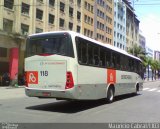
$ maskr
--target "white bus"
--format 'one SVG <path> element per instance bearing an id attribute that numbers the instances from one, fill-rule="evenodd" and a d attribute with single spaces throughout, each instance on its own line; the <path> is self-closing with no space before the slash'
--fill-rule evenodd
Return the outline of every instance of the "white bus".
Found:
<path id="1" fill-rule="evenodd" d="M 114 96 L 131 93 L 136 93 L 143 89 L 143 82 L 142 78 L 143 70 L 140 59 L 131 55 L 124 51 L 107 44 L 104 44 L 75 32 L 69 31 L 57 31 L 55 32 L 48 32 L 30 35 L 27 39 L 25 64 L 26 80 L 26 84 L 25 91 L 27 96 L 32 97 L 41 97 L 61 99 L 70 100 L 95 100 L 105 98 L 110 102 L 114 101 Z"/>

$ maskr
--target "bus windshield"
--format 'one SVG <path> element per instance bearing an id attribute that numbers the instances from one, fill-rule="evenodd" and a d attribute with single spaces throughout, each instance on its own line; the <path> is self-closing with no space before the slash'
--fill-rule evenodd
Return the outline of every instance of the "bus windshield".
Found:
<path id="1" fill-rule="evenodd" d="M 73 50 L 72 42 L 70 36 L 71 35 L 57 34 L 59 35 L 53 34 L 51 35 L 46 35 L 32 36 L 27 39 L 26 54 L 27 58 L 28 57 L 36 55 L 50 54 L 53 55 L 51 54 L 56 54 L 65 56 L 74 57 Z"/>

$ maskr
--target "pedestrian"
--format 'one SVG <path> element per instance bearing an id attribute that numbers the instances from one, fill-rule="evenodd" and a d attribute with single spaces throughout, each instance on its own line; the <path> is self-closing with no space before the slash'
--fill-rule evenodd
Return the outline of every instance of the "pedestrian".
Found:
<path id="1" fill-rule="evenodd" d="M 147 79 L 146 78 L 146 74 L 144 74 L 144 76 L 143 80 Z"/>
<path id="2" fill-rule="evenodd" d="M 5 86 L 9 86 L 10 82 L 10 76 L 8 72 L 5 72 L 2 76 L 2 85 Z"/>
<path id="3" fill-rule="evenodd" d="M 16 73 L 13 80 L 12 81 L 11 85 L 13 86 L 17 86 L 18 84 L 18 74 Z"/>

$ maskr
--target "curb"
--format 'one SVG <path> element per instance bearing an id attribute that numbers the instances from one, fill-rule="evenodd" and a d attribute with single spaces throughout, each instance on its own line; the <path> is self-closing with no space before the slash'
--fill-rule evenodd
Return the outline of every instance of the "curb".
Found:
<path id="1" fill-rule="evenodd" d="M 18 87 L 12 86 L 0 86 L 0 90 L 1 88 L 6 89 L 12 89 L 21 88 L 25 88 L 25 86 L 16 86 Z"/>

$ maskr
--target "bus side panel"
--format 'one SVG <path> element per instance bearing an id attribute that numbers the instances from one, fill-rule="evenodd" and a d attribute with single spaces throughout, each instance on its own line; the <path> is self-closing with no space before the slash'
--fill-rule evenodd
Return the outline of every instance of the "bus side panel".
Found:
<path id="1" fill-rule="evenodd" d="M 130 93 L 132 93 L 136 91 L 136 84 L 139 83 L 140 85 L 140 90 L 141 90 L 143 86 L 143 82 L 139 75 L 137 73 L 131 72 L 121 71 L 117 71 L 117 82 L 115 88 L 115 95 L 120 95 Z"/>
<path id="2" fill-rule="evenodd" d="M 108 77 L 107 72 L 108 69 L 103 68 L 91 67 L 82 65 L 78 65 L 78 82 L 77 87 L 78 85 L 78 90 L 79 99 L 99 99 L 104 98 L 106 97 L 106 93 L 107 87 L 109 84 L 107 77 Z M 115 96 L 124 94 L 131 93 L 135 92 L 136 78 L 139 76 L 135 73 L 120 71 L 116 70 L 116 76 L 115 74 L 116 79 L 115 83 L 113 83 L 115 87 Z"/>
<path id="3" fill-rule="evenodd" d="M 79 98 L 82 99 L 96 99 L 105 98 L 106 94 L 106 86 L 107 88 L 106 79 L 106 69 L 102 68 L 92 67 L 82 65 L 78 65 L 78 86 L 80 91 Z"/>
<path id="4" fill-rule="evenodd" d="M 117 70 L 117 75 L 116 79 L 117 83 L 116 81 L 115 92 L 116 92 L 115 95 L 119 95 L 133 92 L 134 90 L 134 86 L 135 84 L 133 80 L 134 77 L 133 73 L 124 71 L 121 71 Z"/>

